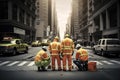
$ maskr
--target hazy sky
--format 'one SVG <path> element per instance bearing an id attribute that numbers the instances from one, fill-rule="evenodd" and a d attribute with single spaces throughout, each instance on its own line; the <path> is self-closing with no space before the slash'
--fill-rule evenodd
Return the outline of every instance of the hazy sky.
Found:
<path id="1" fill-rule="evenodd" d="M 58 15 L 57 19 L 58 17 L 58 24 L 60 31 L 60 38 L 63 39 L 65 30 L 66 29 L 66 25 L 68 17 L 71 11 L 71 4 L 72 0 L 55 0 L 56 2 L 56 3 L 57 17 Z"/>

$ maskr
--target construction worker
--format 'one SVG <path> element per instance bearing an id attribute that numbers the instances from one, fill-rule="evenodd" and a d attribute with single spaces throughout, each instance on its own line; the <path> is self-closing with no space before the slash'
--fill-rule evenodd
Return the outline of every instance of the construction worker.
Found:
<path id="1" fill-rule="evenodd" d="M 61 53 L 63 57 L 63 71 L 66 71 L 66 59 L 68 62 L 68 67 L 70 72 L 72 69 L 72 57 L 74 49 L 74 44 L 72 39 L 70 39 L 68 34 L 66 34 L 65 37 L 66 38 L 62 40 L 61 45 Z"/>
<path id="2" fill-rule="evenodd" d="M 61 69 L 61 65 L 60 54 L 60 43 L 58 42 L 59 38 L 56 36 L 53 41 L 49 46 L 49 50 L 51 55 L 52 63 L 52 70 L 55 71 L 56 67 L 55 62 L 57 59 L 58 71 L 62 70 Z"/>
<path id="3" fill-rule="evenodd" d="M 44 47 L 43 45 L 42 50 L 39 51 L 35 57 L 34 62 L 35 60 L 35 63 L 38 67 L 38 71 L 46 71 L 45 67 L 47 67 L 50 63 L 50 58 L 46 52 L 47 50 L 45 46 Z"/>
<path id="4" fill-rule="evenodd" d="M 73 60 L 73 63 L 76 64 L 79 69 L 77 70 L 80 71 L 87 71 L 88 67 L 88 52 L 84 49 L 82 48 L 80 44 L 79 43 L 76 47 L 77 49 L 76 56 L 76 60 Z"/>

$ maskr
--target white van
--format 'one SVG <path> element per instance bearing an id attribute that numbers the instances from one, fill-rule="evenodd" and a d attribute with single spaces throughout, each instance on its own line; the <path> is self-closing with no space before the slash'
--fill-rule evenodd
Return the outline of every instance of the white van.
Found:
<path id="1" fill-rule="evenodd" d="M 116 54 L 116 56 L 119 56 L 120 54 L 120 40 L 119 39 L 111 38 L 102 38 L 104 39 L 100 39 L 96 45 L 95 45 L 93 49 L 94 49 L 95 54 L 99 53 L 100 54 L 103 56 L 112 54 Z"/>

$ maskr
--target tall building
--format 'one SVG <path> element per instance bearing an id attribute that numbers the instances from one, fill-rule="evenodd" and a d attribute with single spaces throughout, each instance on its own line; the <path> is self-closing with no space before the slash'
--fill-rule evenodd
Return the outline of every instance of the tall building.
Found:
<path id="1" fill-rule="evenodd" d="M 47 38 L 47 34 L 48 22 L 48 0 L 37 0 L 36 3 L 37 10 L 36 11 L 37 18 L 36 19 L 36 39 L 41 40 L 45 38 Z"/>
<path id="2" fill-rule="evenodd" d="M 55 6 L 55 1 L 53 0 L 37 0 L 36 3 L 37 10 L 36 11 L 37 18 L 36 19 L 36 39 L 41 40 L 45 38 L 49 38 L 52 39 L 55 34 L 56 36 L 57 32 L 57 16 Z"/>
<path id="3" fill-rule="evenodd" d="M 52 2 L 51 9 L 52 7 L 51 12 L 51 17 L 52 15 L 51 23 L 51 27 L 52 37 L 56 36 L 58 32 L 56 31 L 58 31 L 57 28 L 58 30 L 57 26 L 58 22 L 57 21 L 57 15 L 55 3 L 55 0 L 52 0 Z"/>
<path id="4" fill-rule="evenodd" d="M 79 0 L 72 0 L 72 8 L 71 21 L 71 34 L 75 40 L 76 38 L 77 40 L 78 33 L 79 35 L 79 3 L 78 5 Z"/>
<path id="5" fill-rule="evenodd" d="M 89 27 L 90 29 L 91 27 L 91 31 L 89 28 L 90 39 L 92 41 L 96 42 L 98 39 L 103 38 L 119 38 L 120 40 L 120 1 L 118 0 L 98 0 L 100 1 L 96 0 L 88 0 L 89 6 Z M 90 13 L 90 8 L 92 8 L 91 12 Z"/>
<path id="6" fill-rule="evenodd" d="M 87 26 L 88 20 L 88 10 L 87 3 L 88 5 L 87 0 L 79 0 L 79 29 L 80 35 L 79 33 L 79 38 L 85 40 L 83 41 L 88 41 L 88 24 Z"/>
<path id="7" fill-rule="evenodd" d="M 2 37 L 7 36 L 9 36 L 17 38 L 22 38 L 22 39 L 27 41 L 31 41 L 33 40 L 35 35 L 35 31 L 34 24 L 36 15 L 35 14 L 35 8 L 36 10 L 35 4 L 36 0 L 0 0 L 0 37 L 2 40 Z"/>

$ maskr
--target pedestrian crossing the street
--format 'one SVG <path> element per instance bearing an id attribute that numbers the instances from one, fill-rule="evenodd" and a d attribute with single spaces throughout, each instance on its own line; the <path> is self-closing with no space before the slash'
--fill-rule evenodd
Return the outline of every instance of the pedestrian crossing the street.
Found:
<path id="1" fill-rule="evenodd" d="M 35 65 L 34 61 L 0 61 L 0 67 L 3 66 L 11 67 L 12 66 L 16 66 L 20 67 L 25 66 L 30 67 L 31 66 L 35 66 Z M 97 66 L 112 65 L 110 66 L 115 65 L 119 65 L 120 67 L 120 61 L 114 60 L 107 60 L 109 61 L 105 60 L 102 60 L 98 61 L 93 61 L 97 63 Z M 74 63 L 73 65 L 75 66 Z"/>

